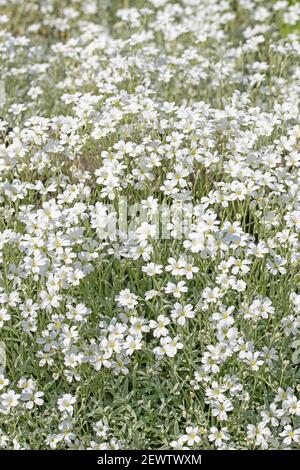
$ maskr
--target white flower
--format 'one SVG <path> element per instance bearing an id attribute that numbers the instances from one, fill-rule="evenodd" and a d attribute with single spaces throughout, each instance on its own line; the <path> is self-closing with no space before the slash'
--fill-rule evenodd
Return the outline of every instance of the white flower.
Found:
<path id="1" fill-rule="evenodd" d="M 168 334 L 168 329 L 165 327 L 170 324 L 170 320 L 166 317 L 163 315 L 159 315 L 157 319 L 157 321 L 151 320 L 150 320 L 149 324 L 150 328 L 154 330 L 153 333 L 154 337 L 167 336 Z"/>
<path id="2" fill-rule="evenodd" d="M 76 398 L 72 396 L 73 395 L 66 393 L 68 394 L 64 394 L 61 398 L 59 398 L 57 402 L 58 404 L 59 411 L 63 412 L 62 413 L 66 412 L 70 414 L 73 414 L 73 405 L 76 401 Z"/>
<path id="3" fill-rule="evenodd" d="M 126 351 L 126 354 L 131 355 L 135 352 L 133 351 L 140 350 L 142 347 L 141 337 L 134 337 L 130 335 L 129 336 L 128 335 L 124 344 L 124 347 Z"/>
<path id="4" fill-rule="evenodd" d="M 226 400 L 223 402 L 217 402 L 213 404 L 212 409 L 212 415 L 218 417 L 219 420 L 224 421 L 222 420 L 227 420 L 228 418 L 227 412 L 229 412 L 233 410 L 233 406 L 230 400 Z"/>
<path id="5" fill-rule="evenodd" d="M 0 374 L 0 390 L 1 390 L 6 387 L 9 383 L 9 380 L 6 378 L 5 377 L 3 374 Z"/>
<path id="6" fill-rule="evenodd" d="M 206 287 L 202 293 L 203 300 L 204 299 L 205 299 L 207 303 L 216 303 L 221 294 L 220 293 L 220 289 L 217 287 L 216 287 L 212 289 L 208 287 L 207 288 Z"/>
<path id="7" fill-rule="evenodd" d="M 177 337 L 173 338 L 173 339 L 168 336 L 161 338 L 160 343 L 161 345 L 158 351 L 159 356 L 160 354 L 164 355 L 165 354 L 169 357 L 174 357 L 176 354 L 178 350 L 183 348 L 183 344 L 181 343 Z"/>
<path id="8" fill-rule="evenodd" d="M 154 263 L 148 263 L 147 265 L 142 267 L 142 271 L 146 273 L 147 275 L 151 277 L 157 274 L 161 274 L 162 272 L 162 265 L 158 265 Z"/>
<path id="9" fill-rule="evenodd" d="M 287 398 L 284 403 L 284 408 L 288 408 L 289 413 L 290 413 L 293 415 L 300 416 L 300 400 L 297 400 L 296 396 L 291 396 L 293 397 L 287 397 Z"/>
<path id="10" fill-rule="evenodd" d="M 5 322 L 10 320 L 11 318 L 11 316 L 5 308 L 0 308 L 0 327 L 3 327 L 4 323 Z"/>
<path id="11" fill-rule="evenodd" d="M 286 425 L 284 428 L 284 429 L 280 434 L 281 437 L 284 437 L 283 441 L 283 445 L 284 444 L 288 446 L 293 442 L 299 443 L 300 441 L 300 428 L 294 430 L 291 425 Z"/>
<path id="12" fill-rule="evenodd" d="M 8 409 L 13 408 L 17 406 L 19 402 L 20 395 L 15 393 L 13 390 L 11 390 L 6 393 L 3 393 L 0 398 L 1 398 L 1 403 L 3 407 Z"/>
<path id="13" fill-rule="evenodd" d="M 213 442 L 214 443 L 216 447 L 221 447 L 223 443 L 224 439 L 226 441 L 230 439 L 227 428 L 226 427 L 222 427 L 220 430 L 216 427 L 214 426 L 210 428 L 210 434 L 208 435 L 209 441 Z"/>
<path id="14" fill-rule="evenodd" d="M 121 291 L 117 297 L 116 295 L 116 300 L 119 304 L 119 305 L 127 308 L 130 310 L 134 309 L 138 303 L 137 301 L 137 297 L 135 294 L 131 293 L 129 289 L 125 289 Z"/>
<path id="15" fill-rule="evenodd" d="M 169 282 L 168 283 L 165 289 L 165 292 L 167 293 L 174 294 L 172 295 L 176 298 L 180 298 L 182 294 L 188 291 L 188 289 L 185 284 L 185 281 L 180 281 L 176 284 Z"/>
<path id="16" fill-rule="evenodd" d="M 26 392 L 22 393 L 21 399 L 27 403 L 25 405 L 26 409 L 32 409 L 34 405 L 41 406 L 44 402 L 43 398 L 44 394 L 45 393 L 41 392 L 37 391 L 39 392 Z"/>
<path id="17" fill-rule="evenodd" d="M 247 425 L 247 436 L 250 440 L 254 440 L 254 442 L 255 446 L 259 446 L 263 449 L 267 449 L 268 447 L 268 440 L 271 436 L 271 432 L 269 428 L 265 426 L 265 423 L 261 422 L 256 426 L 251 424 Z"/>
<path id="18" fill-rule="evenodd" d="M 254 352 L 248 351 L 245 355 L 245 360 L 246 364 L 250 366 L 251 370 L 256 371 L 258 371 L 260 366 L 261 366 L 265 363 L 264 362 L 261 358 L 261 353 L 259 352 Z"/>
<path id="19" fill-rule="evenodd" d="M 152 289 L 152 290 L 145 292 L 145 300 L 150 300 L 159 295 L 160 294 L 159 291 Z"/>
<path id="20" fill-rule="evenodd" d="M 106 423 L 105 424 L 102 420 L 98 420 L 93 426 L 93 428 L 95 432 L 98 437 L 104 437 L 108 434 L 109 430 L 109 428 Z"/>
<path id="21" fill-rule="evenodd" d="M 173 309 L 172 310 L 171 317 L 180 325 L 184 325 L 186 321 L 186 319 L 192 318 L 196 315 L 191 304 L 189 304 L 183 305 L 177 302 L 176 302 Z"/>
<path id="22" fill-rule="evenodd" d="M 9 108 L 9 112 L 15 115 L 18 115 L 27 109 L 27 107 L 23 104 L 14 104 Z"/>
<path id="23" fill-rule="evenodd" d="M 194 446 L 192 445 L 197 444 L 201 441 L 200 432 L 200 431 L 198 427 L 188 426 L 186 429 L 186 434 L 182 436 L 182 440 L 186 442 L 188 446 Z"/>
<path id="24" fill-rule="evenodd" d="M 205 393 L 208 398 L 215 401 L 215 400 L 219 402 L 224 403 L 226 400 L 224 393 L 226 389 L 226 387 L 222 385 L 219 385 L 217 381 L 213 381 L 211 385 L 211 389 L 210 387 L 205 390 Z"/>
<path id="25" fill-rule="evenodd" d="M 189 447 L 185 445 L 186 440 L 183 435 L 176 440 L 174 440 L 170 442 L 170 446 L 175 450 L 189 450 Z"/>

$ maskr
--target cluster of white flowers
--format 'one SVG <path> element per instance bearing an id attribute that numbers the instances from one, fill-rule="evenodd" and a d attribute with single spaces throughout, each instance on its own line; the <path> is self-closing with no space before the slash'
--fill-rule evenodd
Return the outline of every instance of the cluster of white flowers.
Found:
<path id="1" fill-rule="evenodd" d="M 299 266 L 300 260 L 300 45 L 299 34 L 300 8 L 295 2 L 262 0 L 146 0 L 128 1 L 64 0 L 26 1 L 1 0 L 0 31 L 1 84 L 0 95 L 0 336 L 7 360 L 0 368 L 0 447 L 19 449 L 117 449 L 121 448 L 228 449 L 291 449 L 299 447 L 300 438 L 297 372 L 300 320 Z M 124 219 L 121 205 L 125 197 L 128 205 Z"/>

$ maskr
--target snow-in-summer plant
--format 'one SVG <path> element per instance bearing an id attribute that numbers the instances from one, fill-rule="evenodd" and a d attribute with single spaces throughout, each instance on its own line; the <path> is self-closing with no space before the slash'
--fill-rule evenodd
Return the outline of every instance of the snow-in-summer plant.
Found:
<path id="1" fill-rule="evenodd" d="M 299 358 L 300 295 L 300 3 L 286 0 L 111 0 L 0 0 L 0 65 L 1 69 L 0 138 L 0 448 L 17 449 L 296 449 L 300 443 Z"/>

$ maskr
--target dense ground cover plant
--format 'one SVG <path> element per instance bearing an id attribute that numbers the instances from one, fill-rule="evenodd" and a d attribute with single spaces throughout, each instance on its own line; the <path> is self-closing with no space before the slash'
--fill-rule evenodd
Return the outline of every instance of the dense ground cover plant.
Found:
<path id="1" fill-rule="evenodd" d="M 0 124 L 0 333 L 2 361 L 0 380 L 0 447 L 5 448 L 162 449 L 263 449 L 298 448 L 300 439 L 298 384 L 300 224 L 300 44 L 299 39 L 300 3 L 283 0 L 150 0 L 146 1 L 64 0 L 0 0 L 1 119 Z"/>

